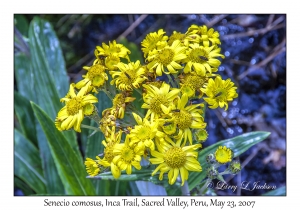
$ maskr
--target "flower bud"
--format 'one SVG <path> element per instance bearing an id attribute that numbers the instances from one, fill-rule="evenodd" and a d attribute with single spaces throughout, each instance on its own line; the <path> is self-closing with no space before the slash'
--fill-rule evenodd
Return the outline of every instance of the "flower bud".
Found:
<path id="1" fill-rule="evenodd" d="M 208 168 L 207 171 L 207 177 L 211 179 L 216 179 L 218 177 L 219 173 L 213 166 L 212 166 Z"/>
<path id="2" fill-rule="evenodd" d="M 231 162 L 229 166 L 230 173 L 231 172 L 234 174 L 236 174 L 241 171 L 241 165 L 239 161 L 237 160 L 235 160 Z"/>
<path id="3" fill-rule="evenodd" d="M 206 159 L 207 163 L 212 164 L 214 164 L 216 162 L 214 154 L 208 154 L 206 157 Z"/>

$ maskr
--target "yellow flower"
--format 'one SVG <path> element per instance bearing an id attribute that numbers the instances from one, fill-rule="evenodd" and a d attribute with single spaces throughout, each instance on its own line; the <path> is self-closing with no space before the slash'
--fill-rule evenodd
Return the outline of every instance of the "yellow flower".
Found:
<path id="1" fill-rule="evenodd" d="M 113 129 L 115 129 L 116 125 L 116 121 L 117 117 L 116 118 L 117 112 L 116 110 L 113 106 L 112 108 L 108 108 L 102 111 L 102 117 L 99 123 L 100 125 L 99 127 L 102 132 L 106 138 L 107 137 L 108 137 Z"/>
<path id="2" fill-rule="evenodd" d="M 137 146 L 143 148 L 143 151 L 145 147 L 150 148 L 150 150 L 154 150 L 155 146 L 153 140 L 156 137 L 160 138 L 165 137 L 163 133 L 157 130 L 158 125 L 157 122 L 152 122 L 150 123 L 147 119 L 143 119 L 138 115 L 134 113 L 132 113 L 138 125 L 135 125 L 128 136 L 130 139 L 130 145 L 137 143 Z"/>
<path id="3" fill-rule="evenodd" d="M 190 42 L 195 42 L 199 43 L 200 38 L 199 35 L 195 34 L 191 35 L 183 34 L 179 32 L 173 31 L 173 33 L 170 37 L 168 41 L 168 44 L 171 45 L 175 40 L 179 40 L 180 42 L 186 46 L 188 46 Z"/>
<path id="4" fill-rule="evenodd" d="M 80 89 L 86 85 L 90 80 L 91 83 L 89 91 L 90 89 L 94 90 L 92 91 L 98 93 L 97 89 L 103 86 L 106 80 L 108 80 L 108 77 L 104 70 L 106 69 L 103 65 L 97 64 L 94 65 L 90 67 L 86 66 L 82 68 L 88 71 L 87 74 L 82 76 L 84 79 L 80 81 L 76 84 L 76 88 L 79 89 Z"/>
<path id="5" fill-rule="evenodd" d="M 144 80 L 146 80 L 144 67 L 140 65 L 140 61 L 138 59 L 138 61 L 127 64 L 121 63 L 121 62 L 117 64 L 117 66 L 120 71 L 110 71 L 110 74 L 112 74 L 113 80 L 111 81 L 111 85 L 116 84 L 116 87 L 121 90 L 133 90 L 133 88 L 139 88 L 140 84 L 144 82 Z"/>
<path id="6" fill-rule="evenodd" d="M 165 141 L 160 144 L 156 144 L 158 150 L 151 151 L 151 155 L 155 157 L 148 160 L 153 164 L 159 164 L 157 168 L 153 171 L 152 176 L 158 172 L 156 171 L 160 171 L 159 179 L 162 180 L 164 173 L 168 172 L 169 184 L 174 184 L 179 174 L 180 174 L 182 183 L 181 184 L 182 186 L 187 179 L 188 181 L 188 171 L 192 171 L 201 172 L 202 170 L 201 166 L 197 159 L 198 155 L 197 149 L 202 147 L 200 144 L 195 145 L 185 146 L 184 147 L 180 146 L 180 140 L 176 144 L 171 141 L 169 143 Z"/>
<path id="7" fill-rule="evenodd" d="M 223 164 L 224 164 L 231 161 L 232 159 L 233 154 L 232 153 L 231 149 L 230 149 L 225 146 L 218 146 L 220 147 L 216 150 L 215 154 L 215 158 L 218 163 Z"/>
<path id="8" fill-rule="evenodd" d="M 186 34 L 188 35 L 195 34 L 201 35 L 200 36 L 200 41 L 204 43 L 202 44 L 207 47 L 210 44 L 209 41 L 213 44 L 211 45 L 217 45 L 221 44 L 219 37 L 219 33 L 212 28 L 208 29 L 206 25 L 200 26 L 195 25 L 191 25 L 188 30 Z"/>
<path id="9" fill-rule="evenodd" d="M 144 153 L 144 149 L 143 151 L 140 147 L 130 146 L 130 142 L 127 134 L 125 141 L 125 143 L 117 144 L 115 146 L 113 152 L 115 156 L 113 160 L 114 164 L 116 164 L 122 171 L 125 170 L 127 174 L 131 174 L 132 172 L 132 166 L 139 170 L 141 169 L 140 160 L 141 162 L 141 155 L 145 154 Z"/>
<path id="10" fill-rule="evenodd" d="M 206 87 L 201 89 L 208 97 L 203 99 L 211 106 L 208 107 L 214 109 L 218 107 L 218 106 L 222 108 L 225 106 L 225 110 L 229 109 L 228 108 L 228 101 L 232 101 L 234 98 L 238 97 L 238 95 L 236 91 L 237 87 L 235 87 L 233 81 L 232 83 L 230 79 L 224 80 L 219 76 L 218 76 L 213 80 L 211 77 L 208 81 L 208 83 Z"/>
<path id="11" fill-rule="evenodd" d="M 150 52 L 155 49 L 156 49 L 158 43 L 159 44 L 161 42 L 166 42 L 164 41 L 168 40 L 168 36 L 163 35 L 166 33 L 162 30 L 164 29 L 159 29 L 158 32 L 155 32 L 149 33 L 141 43 L 142 47 L 142 51 L 144 52 L 144 57 L 146 58 L 149 52 Z"/>
<path id="12" fill-rule="evenodd" d="M 85 107 L 97 102 L 98 102 L 97 98 L 91 94 L 87 94 L 90 82 L 80 90 L 76 96 L 76 94 L 74 88 L 75 85 L 73 84 L 70 85 L 70 88 L 68 93 L 65 97 L 61 99 L 61 101 L 66 103 L 66 104 L 58 113 L 55 124 L 59 130 L 67 130 L 73 127 L 75 131 L 80 132 L 81 132 L 80 125 L 84 117 L 84 115 L 89 115 L 90 113 L 90 109 L 87 109 Z M 88 113 L 85 113 L 85 110 L 87 110 Z"/>
<path id="13" fill-rule="evenodd" d="M 202 97 L 203 93 L 202 94 L 201 88 L 207 83 L 208 79 L 208 77 L 204 76 L 200 76 L 195 73 L 191 73 L 187 74 L 181 75 L 177 78 L 179 78 L 181 82 L 180 84 L 181 86 L 181 90 L 182 94 L 186 94 L 190 97 L 195 96 L 196 91 L 199 95 L 199 98 Z"/>
<path id="14" fill-rule="evenodd" d="M 120 58 L 118 56 L 114 55 L 110 55 L 106 57 L 105 60 L 105 66 L 111 71 L 119 69 L 115 66 L 119 63 L 120 63 Z"/>
<path id="15" fill-rule="evenodd" d="M 99 174 L 100 172 L 100 168 L 97 162 L 101 159 L 97 156 L 96 157 L 97 161 L 94 160 L 90 158 L 86 158 L 86 160 L 84 164 L 85 164 L 87 173 L 91 176 L 93 177 Z"/>
<path id="16" fill-rule="evenodd" d="M 108 56 L 113 55 L 121 58 L 125 58 L 128 60 L 129 60 L 129 56 L 128 56 L 131 52 L 122 44 L 117 44 L 115 40 L 111 43 L 110 41 L 108 46 L 104 43 L 102 43 L 102 47 L 98 46 L 96 46 L 96 50 L 97 50 L 95 53 L 96 56 Z"/>
<path id="17" fill-rule="evenodd" d="M 156 87 L 152 85 L 143 85 L 147 92 L 143 97 L 145 103 L 141 107 L 144 108 L 148 109 L 145 118 L 147 118 L 151 115 L 151 121 L 159 117 L 165 112 L 167 112 L 167 111 L 169 107 L 173 102 L 173 100 L 177 97 L 179 92 L 180 92 L 180 89 L 174 89 L 170 91 L 170 85 L 163 83 L 161 87 L 159 88 Z"/>
<path id="18" fill-rule="evenodd" d="M 224 55 L 220 54 L 220 48 L 214 49 L 214 46 L 209 47 L 205 47 L 201 46 L 197 43 L 196 43 L 188 45 L 190 48 L 188 49 L 186 53 L 187 55 L 187 59 L 185 59 L 186 65 L 184 69 L 184 73 L 185 73 L 193 72 L 193 70 L 200 76 L 205 76 L 207 72 L 210 74 L 213 72 L 217 71 L 217 69 L 221 63 L 216 57 L 220 57 L 224 58 Z"/>
<path id="19" fill-rule="evenodd" d="M 115 130 L 114 130 L 110 133 L 110 137 L 107 137 L 106 140 L 103 140 L 102 143 L 105 147 L 104 152 L 104 157 L 103 159 L 99 161 L 99 164 L 105 167 L 110 167 L 111 171 L 113 175 L 116 179 L 120 177 L 121 173 L 121 171 L 119 167 L 113 162 L 114 157 L 115 157 L 114 153 L 115 145 L 119 144 L 121 139 L 122 132 L 120 131 L 116 133 L 115 134 Z"/>
<path id="20" fill-rule="evenodd" d="M 177 40 L 173 42 L 171 46 L 167 46 L 162 49 L 158 50 L 153 50 L 149 55 L 147 59 L 150 63 L 147 66 L 150 72 L 154 72 L 155 71 L 157 76 L 161 76 L 163 71 L 166 74 L 173 73 L 177 73 L 177 70 L 182 69 L 182 66 L 178 63 L 182 60 L 186 58 L 186 54 L 185 53 L 186 47 L 182 46 L 179 40 Z M 165 70 L 166 67 L 168 71 Z"/>
<path id="21" fill-rule="evenodd" d="M 205 142 L 208 137 L 208 134 L 206 130 L 204 129 L 198 129 L 195 133 L 196 140 L 200 143 L 201 143 Z"/>
<path id="22" fill-rule="evenodd" d="M 134 101 L 135 99 L 136 98 L 126 96 L 128 95 L 127 93 L 129 92 L 122 92 L 124 93 L 116 94 L 113 100 L 113 109 L 115 109 L 117 118 L 121 119 L 125 118 L 124 117 L 125 112 L 126 104 Z"/>
<path id="23" fill-rule="evenodd" d="M 190 145 L 192 145 L 192 133 L 191 129 L 202 129 L 206 127 L 206 123 L 204 123 L 204 118 L 200 115 L 203 113 L 202 109 L 199 109 L 199 106 L 203 106 L 203 104 L 199 104 L 191 105 L 186 106 L 186 105 L 188 101 L 188 96 L 184 93 L 181 98 L 181 99 L 178 100 L 176 108 L 171 111 L 170 114 L 173 119 L 175 124 L 179 130 L 179 132 L 176 138 L 176 139 L 180 139 L 184 138 L 184 142 L 183 145 L 185 145 L 188 138 Z"/>

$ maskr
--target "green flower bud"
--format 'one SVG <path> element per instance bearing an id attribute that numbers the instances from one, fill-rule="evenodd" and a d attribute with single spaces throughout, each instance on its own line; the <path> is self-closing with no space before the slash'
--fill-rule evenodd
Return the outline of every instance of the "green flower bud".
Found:
<path id="1" fill-rule="evenodd" d="M 218 177 L 219 173 L 213 166 L 212 166 L 208 168 L 207 171 L 207 177 L 211 179 L 216 179 Z"/>
<path id="2" fill-rule="evenodd" d="M 206 141 L 208 137 L 208 134 L 206 130 L 204 129 L 200 129 L 195 132 L 196 140 L 200 143 L 202 143 Z"/>
<path id="3" fill-rule="evenodd" d="M 234 174 L 236 174 L 241 171 L 241 165 L 239 161 L 237 160 L 235 160 L 231 162 L 229 168 L 230 172 Z"/>

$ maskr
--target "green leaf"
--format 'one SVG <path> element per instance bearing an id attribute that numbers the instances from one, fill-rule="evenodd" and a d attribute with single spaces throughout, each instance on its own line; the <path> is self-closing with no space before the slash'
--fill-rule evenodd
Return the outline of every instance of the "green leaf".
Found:
<path id="1" fill-rule="evenodd" d="M 64 193 L 64 189 L 63 184 L 58 173 L 54 160 L 52 156 L 48 142 L 44 132 L 41 127 L 41 126 L 37 120 L 38 119 L 35 119 L 35 123 L 37 132 L 38 144 L 39 144 L 40 156 L 42 160 L 44 173 L 45 177 L 47 181 L 47 193 L 52 194 L 62 194 Z"/>
<path id="2" fill-rule="evenodd" d="M 34 123 L 34 116 L 32 108 L 30 103 L 29 100 L 24 97 L 17 92 L 15 90 L 14 95 L 14 109 L 18 120 L 21 126 L 22 132 L 25 137 L 31 141 L 36 146 L 38 145 L 37 141 L 35 124 Z"/>
<path id="3" fill-rule="evenodd" d="M 37 105 L 31 102 L 34 112 L 47 138 L 53 158 L 57 168 L 59 174 L 65 188 L 67 194 L 72 195 L 95 195 L 95 191 L 91 181 L 92 180 L 86 179 L 86 171 L 84 165 L 82 161 L 79 157 L 74 151 L 71 146 L 62 133 L 56 129 L 54 123 L 46 113 Z"/>
<path id="4" fill-rule="evenodd" d="M 15 129 L 14 132 L 14 174 L 22 180 L 27 184 L 37 193 L 46 193 L 46 188 L 45 186 L 46 182 L 43 176 L 42 164 L 40 159 L 38 149 L 24 136 L 20 132 Z"/>
<path id="5" fill-rule="evenodd" d="M 278 188 L 274 190 L 272 190 L 266 193 L 262 194 L 262 196 L 286 196 L 286 186 L 284 186 L 279 188 Z"/>
<path id="6" fill-rule="evenodd" d="M 202 166 L 202 172 L 191 172 L 188 179 L 189 187 L 190 191 L 191 190 L 197 185 L 205 178 L 208 165 L 206 161 L 206 156 L 211 153 L 214 153 L 219 146 L 225 146 L 229 148 L 233 151 L 234 157 L 236 157 L 240 155 L 246 151 L 251 147 L 267 138 L 270 134 L 271 133 L 267 132 L 257 131 L 258 132 L 254 132 L 246 133 L 236 137 L 220 141 L 204 149 L 199 153 L 198 160 L 199 161 L 201 166 Z"/>
<path id="7" fill-rule="evenodd" d="M 19 53 L 15 55 L 14 63 L 14 67 L 17 87 L 18 92 L 23 96 L 29 100 L 33 101 L 37 101 L 37 96 L 35 92 L 34 84 L 33 71 L 31 63 L 29 57 L 28 57 L 23 53 Z"/>
<path id="8" fill-rule="evenodd" d="M 28 21 L 24 15 L 19 14 L 15 14 L 14 16 L 15 24 L 17 28 L 22 34 L 24 36 L 28 36 L 28 28 L 29 26 Z"/>
<path id="9" fill-rule="evenodd" d="M 53 119 L 55 118 L 58 111 L 62 108 L 62 104 L 60 102 L 60 98 L 66 95 L 69 89 L 69 79 L 66 74 L 65 63 L 59 43 L 50 23 L 39 18 L 36 16 L 30 24 L 29 31 L 30 51 L 31 53 L 32 73 L 34 85 L 34 89 L 32 89 L 38 97 L 33 101 L 36 103 Z M 78 145 L 74 131 L 64 132 L 64 134 L 76 152 L 80 156 Z"/>
<path id="10" fill-rule="evenodd" d="M 27 196 L 28 195 L 34 195 L 35 193 L 26 183 L 16 176 L 14 176 L 14 188 L 17 188 L 21 190 L 23 194 Z"/>

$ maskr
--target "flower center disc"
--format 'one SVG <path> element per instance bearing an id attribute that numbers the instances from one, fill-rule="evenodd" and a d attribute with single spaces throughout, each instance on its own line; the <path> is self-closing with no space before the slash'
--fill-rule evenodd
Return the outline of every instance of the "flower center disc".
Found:
<path id="1" fill-rule="evenodd" d="M 138 138 L 142 140 L 145 140 L 150 138 L 150 133 L 151 129 L 147 126 L 142 126 L 138 129 L 137 136 Z"/>
<path id="2" fill-rule="evenodd" d="M 204 49 L 198 48 L 192 50 L 189 56 L 189 58 L 192 62 L 199 63 L 206 63 L 209 57 L 208 58 L 208 54 Z"/>
<path id="3" fill-rule="evenodd" d="M 134 154 L 133 150 L 128 147 L 124 147 L 124 149 L 122 151 L 122 155 L 123 159 L 126 163 L 130 163 L 133 159 L 134 158 Z"/>
<path id="4" fill-rule="evenodd" d="M 174 148 L 171 148 L 166 152 L 164 156 L 164 160 L 167 165 L 172 168 L 179 168 L 183 166 L 185 164 L 186 160 L 186 155 L 184 151 L 180 148 L 176 147 L 172 147 Z"/>
<path id="5" fill-rule="evenodd" d="M 170 49 L 163 49 L 159 54 L 158 58 L 159 58 L 160 63 L 164 64 L 162 65 L 167 65 L 171 63 L 173 59 L 174 55 L 174 52 Z"/>
<path id="6" fill-rule="evenodd" d="M 67 111 L 69 115 L 73 115 L 77 114 L 82 107 L 81 102 L 81 97 L 78 97 L 74 98 L 68 101 L 66 107 L 67 105 Z"/>
<path id="7" fill-rule="evenodd" d="M 88 78 L 91 80 L 95 79 L 94 78 L 94 77 L 101 76 L 101 73 L 104 72 L 105 69 L 104 68 L 102 65 L 96 64 L 98 65 L 93 65 L 88 71 Z"/>
<path id="8" fill-rule="evenodd" d="M 105 147 L 104 156 L 109 163 L 111 163 L 114 157 L 113 152 L 113 144 L 108 144 L 106 148 Z"/>
<path id="9" fill-rule="evenodd" d="M 127 70 L 127 71 L 120 75 L 120 77 L 121 83 L 122 83 L 128 86 L 132 85 L 135 81 L 136 80 L 136 76 L 135 71 L 131 70 Z"/>
<path id="10" fill-rule="evenodd" d="M 185 129 L 190 127 L 192 123 L 192 118 L 191 114 L 184 110 L 180 110 L 180 112 L 175 112 L 174 114 L 175 120 L 175 124 L 177 124 L 178 128 L 181 129 Z"/>
<path id="11" fill-rule="evenodd" d="M 162 112 L 161 106 L 160 105 L 162 104 L 166 106 L 168 106 L 168 102 L 166 98 L 167 97 L 160 96 L 160 95 L 155 97 L 151 100 L 150 105 L 150 110 L 157 114 L 161 114 Z"/>

